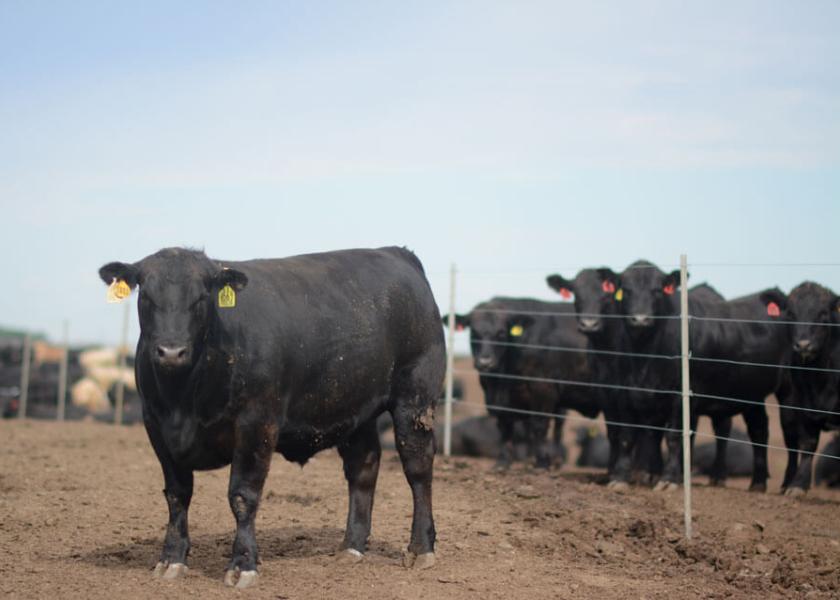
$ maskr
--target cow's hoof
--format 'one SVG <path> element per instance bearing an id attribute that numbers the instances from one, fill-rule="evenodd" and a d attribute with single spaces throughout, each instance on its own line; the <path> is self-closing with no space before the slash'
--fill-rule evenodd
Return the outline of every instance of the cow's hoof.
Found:
<path id="1" fill-rule="evenodd" d="M 766 492 L 767 488 L 767 487 L 766 483 L 754 483 L 749 486 L 749 491 L 762 493 Z"/>
<path id="2" fill-rule="evenodd" d="M 672 492 L 678 490 L 680 486 L 674 482 L 664 481 L 660 480 L 653 489 L 656 491 L 667 492 L 665 493 Z"/>
<path id="3" fill-rule="evenodd" d="M 612 480 L 607 484 L 607 488 L 616 491 L 626 491 L 630 489 L 630 486 L 628 482 L 617 480 Z"/>
<path id="4" fill-rule="evenodd" d="M 356 564 L 362 561 L 364 557 L 364 553 L 352 548 L 347 548 L 338 552 L 335 561 L 337 564 L 344 565 L 349 565 Z"/>
<path id="5" fill-rule="evenodd" d="M 424 570 L 433 567 L 436 561 L 435 554 L 432 552 L 416 555 L 412 552 L 408 551 L 403 554 L 403 566 L 407 568 L 413 568 L 419 570 Z"/>
<path id="6" fill-rule="evenodd" d="M 254 586 L 258 580 L 258 574 L 257 570 L 241 571 L 237 568 L 227 570 L 224 578 L 224 582 L 226 586 L 242 589 Z"/>
<path id="7" fill-rule="evenodd" d="M 185 563 L 170 563 L 162 561 L 156 564 L 152 575 L 156 578 L 167 580 L 173 580 L 183 577 L 187 574 L 188 568 Z"/>
<path id="8" fill-rule="evenodd" d="M 726 479 L 710 479 L 709 484 L 712 487 L 725 487 L 726 483 Z"/>
<path id="9" fill-rule="evenodd" d="M 790 497 L 800 497 L 804 496 L 807 492 L 803 489 L 798 487 L 789 487 L 785 490 L 784 495 Z"/>

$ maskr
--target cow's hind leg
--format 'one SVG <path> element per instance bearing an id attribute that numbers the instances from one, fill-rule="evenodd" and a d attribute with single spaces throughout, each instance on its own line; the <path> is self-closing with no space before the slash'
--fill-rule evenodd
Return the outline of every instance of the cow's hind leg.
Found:
<path id="1" fill-rule="evenodd" d="M 394 382 L 391 412 L 394 423 L 396 446 L 400 456 L 404 472 L 413 496 L 413 515 L 410 542 L 404 560 L 405 566 L 424 569 L 434 565 L 435 528 L 432 511 L 432 482 L 435 447 L 434 428 L 434 402 L 440 390 L 439 383 L 442 378 L 443 364 L 442 353 L 431 351 L 411 367 L 398 374 Z"/>
<path id="2" fill-rule="evenodd" d="M 346 442 L 337 448 L 343 460 L 345 477 L 348 483 L 349 493 L 349 505 L 346 530 L 339 557 L 339 562 L 354 563 L 360 561 L 365 551 L 371 528 L 371 517 L 375 490 L 380 462 L 381 449 L 375 421 L 371 421 L 357 430 Z"/>
<path id="3" fill-rule="evenodd" d="M 767 447 L 769 435 L 769 424 L 764 404 L 754 407 L 744 412 L 743 416 L 747 426 L 749 439 L 752 444 L 753 458 L 753 474 L 749 490 L 762 492 L 766 491 L 767 481 L 769 474 L 767 463 Z"/>
<path id="4" fill-rule="evenodd" d="M 731 434 L 732 421 L 731 417 L 718 415 L 712 418 L 713 428 L 715 436 L 716 449 L 714 462 L 712 466 L 710 477 L 710 485 L 715 486 L 724 486 L 728 474 L 727 469 L 727 457 L 728 439 Z"/>

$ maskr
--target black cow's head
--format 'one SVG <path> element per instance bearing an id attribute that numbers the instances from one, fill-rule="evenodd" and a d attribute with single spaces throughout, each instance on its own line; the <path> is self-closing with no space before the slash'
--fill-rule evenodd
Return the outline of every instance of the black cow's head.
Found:
<path id="1" fill-rule="evenodd" d="M 132 264 L 117 262 L 108 263 L 99 270 L 100 277 L 107 284 L 122 280 L 132 289 L 139 285 L 140 289 L 138 307 L 141 336 L 150 350 L 153 364 L 169 372 L 189 368 L 200 352 L 216 310 L 216 300 L 219 290 L 227 285 L 238 291 L 247 285 L 247 277 L 239 270 L 222 268 L 199 251 L 169 247 Z"/>
<path id="2" fill-rule="evenodd" d="M 564 297 L 574 294 L 574 302 L 579 331 L 588 335 L 599 334 L 604 328 L 604 315 L 618 313 L 617 304 L 623 300 L 623 293 L 618 275 L 608 268 L 597 269 L 585 269 L 579 272 L 573 280 L 568 280 L 558 274 L 548 276 L 546 280 L 549 286 Z"/>
<path id="3" fill-rule="evenodd" d="M 675 294 L 680 280 L 680 271 L 676 270 L 667 274 L 651 263 L 647 261 L 640 260 L 630 265 L 621 275 L 621 284 L 623 292 L 622 311 L 626 316 L 625 322 L 631 335 L 650 331 L 656 324 L 656 317 L 667 315 L 673 312 L 672 304 L 669 297 Z"/>
<path id="4" fill-rule="evenodd" d="M 456 315 L 455 320 L 457 330 L 469 327 L 471 348 L 475 368 L 481 372 L 499 372 L 504 370 L 505 358 L 521 341 L 534 321 L 531 316 L 511 313 L 502 306 L 487 303 L 479 305 L 468 315 Z M 448 316 L 443 316 L 443 323 L 448 326 Z"/>
<path id="5" fill-rule="evenodd" d="M 813 282 L 804 282 L 792 290 L 786 299 L 783 294 L 770 291 L 762 293 L 762 300 L 776 303 L 782 311 L 782 315 L 786 321 L 796 321 L 788 326 L 794 354 L 799 362 L 806 363 L 814 361 L 826 346 L 833 329 L 832 325 L 840 324 L 840 298 L 829 289 Z"/>

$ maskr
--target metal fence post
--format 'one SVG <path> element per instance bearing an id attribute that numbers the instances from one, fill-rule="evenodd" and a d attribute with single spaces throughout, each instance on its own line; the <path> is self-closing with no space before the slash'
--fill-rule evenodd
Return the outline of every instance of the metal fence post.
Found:
<path id="1" fill-rule="evenodd" d="M 444 447 L 444 455 L 448 457 L 451 453 L 451 431 L 454 377 L 454 343 L 455 321 L 455 296 L 456 274 L 456 265 L 453 263 L 450 270 L 450 297 L 448 319 L 447 345 L 446 385 L 445 396 L 444 439 L 443 443 Z"/>
<path id="2" fill-rule="evenodd" d="M 57 420 L 62 421 L 65 419 L 66 398 L 67 388 L 68 356 L 69 351 L 68 332 L 68 321 L 64 319 L 63 326 L 63 349 L 59 369 L 59 374 L 57 398 Z"/>
<path id="3" fill-rule="evenodd" d="M 26 418 L 28 398 L 28 390 L 30 377 L 31 345 L 31 336 L 27 333 L 24 338 L 22 353 L 22 362 L 18 416 L 20 418 Z"/>
<path id="4" fill-rule="evenodd" d="M 687 268 L 687 256 L 683 253 L 680 257 L 680 292 L 681 354 L 682 376 L 682 430 L 684 509 L 685 531 L 686 539 L 692 539 L 691 489 L 691 440 L 690 399 L 689 343 L 689 330 Z"/>
<path id="5" fill-rule="evenodd" d="M 120 346 L 118 352 L 119 359 L 118 363 L 120 376 L 118 380 L 115 395 L 115 408 L 114 423 L 121 426 L 123 419 L 125 384 L 123 379 L 126 366 L 127 343 L 131 302 L 125 302 L 124 310 L 122 336 Z"/>

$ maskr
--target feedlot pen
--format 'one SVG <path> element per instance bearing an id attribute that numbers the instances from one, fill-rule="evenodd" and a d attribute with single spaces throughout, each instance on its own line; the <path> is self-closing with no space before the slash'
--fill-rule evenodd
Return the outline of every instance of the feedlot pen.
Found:
<path id="1" fill-rule="evenodd" d="M 778 495 L 780 455 L 771 460 L 771 493 L 748 493 L 746 479 L 730 479 L 727 489 L 705 487 L 705 478 L 696 478 L 693 518 L 695 537 L 690 543 L 682 539 L 682 495 L 637 488 L 621 493 L 598 484 L 599 473 L 569 467 L 544 473 L 519 464 L 506 474 L 492 473 L 490 459 L 436 458 L 434 504 L 438 538 L 438 564 L 427 572 L 402 569 L 399 557 L 408 541 L 411 511 L 410 493 L 394 451 L 384 451 L 374 509 L 372 538 L 365 562 L 351 566 L 335 564 L 333 555 L 342 538 L 347 498 L 340 460 L 334 450 L 321 453 L 302 469 L 275 455 L 256 523 L 262 559 L 260 585 L 242 594 L 223 587 L 222 578 L 235 527 L 226 496 L 228 469 L 197 473 L 190 521 L 192 544 L 188 577 L 170 583 L 151 578 L 165 531 L 166 511 L 159 466 L 141 426 L 114 427 L 93 423 L 60 423 L 23 420 L 0 422 L 3 450 L 0 464 L 0 596 L 6 598 L 230 598 L 241 595 L 253 598 L 522 598 L 836 598 L 840 593 L 840 492 L 816 488 L 801 500 Z"/>

